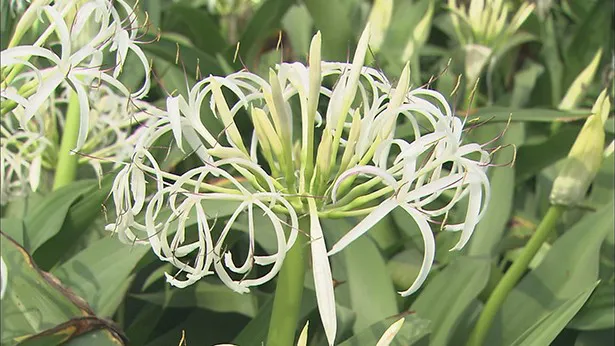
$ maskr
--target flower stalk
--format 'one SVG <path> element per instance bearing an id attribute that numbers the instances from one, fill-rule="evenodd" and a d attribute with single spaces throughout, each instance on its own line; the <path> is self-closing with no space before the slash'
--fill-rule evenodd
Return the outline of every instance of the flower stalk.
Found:
<path id="1" fill-rule="evenodd" d="M 278 276 L 273 305 L 272 315 L 270 320 L 269 329 L 267 340 L 267 345 L 275 346 L 294 345 L 296 327 L 299 325 L 298 321 L 304 287 L 304 280 L 306 268 L 306 263 L 304 255 L 306 244 L 298 240 L 287 253 L 281 270 Z M 306 232 L 309 228 L 310 224 L 308 216 L 299 220 L 299 229 Z"/>
<path id="2" fill-rule="evenodd" d="M 554 182 L 550 198 L 552 204 L 537 229 L 510 268 L 506 272 L 489 297 L 467 342 L 467 346 L 483 346 L 489 330 L 500 308 L 508 295 L 528 268 L 531 261 L 547 239 L 564 212 L 566 207 L 578 204 L 582 201 L 601 164 L 605 139 L 603 126 L 610 108 L 610 103 L 607 97 L 607 90 L 604 90 L 597 99 L 592 110 L 593 114 L 589 117 L 574 143 L 568 155 L 567 160 Z"/>
<path id="3" fill-rule="evenodd" d="M 563 214 L 564 207 L 560 206 L 551 206 L 542 220 L 537 229 L 523 249 L 520 255 L 504 275 L 488 299 L 468 340 L 467 346 L 483 346 L 489 330 L 495 318 L 497 313 L 510 292 L 528 268 L 529 264 L 553 230 L 557 222 Z"/>
<path id="4" fill-rule="evenodd" d="M 66 114 L 66 122 L 63 131 L 54 179 L 53 190 L 56 190 L 74 181 L 76 176 L 79 156 L 72 152 L 76 145 L 79 133 L 80 119 L 80 103 L 76 92 L 72 91 L 70 93 L 68 107 Z"/>

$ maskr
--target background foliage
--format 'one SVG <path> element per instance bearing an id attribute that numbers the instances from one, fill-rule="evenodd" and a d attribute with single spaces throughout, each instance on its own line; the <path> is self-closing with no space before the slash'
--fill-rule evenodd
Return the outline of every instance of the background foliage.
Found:
<path id="1" fill-rule="evenodd" d="M 612 54 L 612 2 L 607 0 L 538 0 L 534 11 L 493 67 L 483 73 L 469 117 L 490 122 L 467 132 L 471 139 L 482 143 L 501 134 L 509 117 L 512 123 L 494 145 L 515 144 L 518 150 L 515 164 L 510 167 L 511 149 L 500 151 L 494 161 L 502 165 L 489 171 L 493 190 L 490 208 L 464 251 L 448 252 L 458 235 L 436 231 L 437 261 L 426 285 L 418 293 L 404 299 L 395 290 L 410 286 L 422 262 L 421 236 L 405 214 L 394 212 L 332 261 L 338 307 L 338 342 L 342 345 L 372 345 L 399 314 L 408 316 L 393 345 L 460 345 L 465 342 L 486 298 L 537 226 L 548 206 L 551 186 L 599 91 L 613 83 Z M 44 188 L 1 209 L 1 251 L 9 272 L 9 287 L 2 305 L 1 344 L 46 345 L 65 342 L 69 345 L 159 345 L 177 344 L 202 345 L 230 342 L 240 345 L 260 345 L 268 330 L 274 284 L 270 284 L 243 295 L 235 294 L 215 279 L 207 279 L 185 289 L 170 288 L 164 281 L 165 264 L 159 262 L 147 247 L 125 246 L 102 230 L 106 219 L 113 218 L 107 197 L 114 176 L 108 175 L 100 184 L 84 169 L 77 182 L 51 193 Z M 208 1 L 190 0 L 171 1 L 151 0 L 139 3 L 142 17 L 147 11 L 150 27 L 143 40 L 159 38 L 143 46 L 152 61 L 157 83 L 148 100 L 162 103 L 167 94 L 184 93 L 200 76 L 229 73 L 243 68 L 262 73 L 279 61 L 306 61 L 309 41 L 316 29 L 323 33 L 323 59 L 346 61 L 369 15 L 372 2 L 363 0 L 302 0 L 222 1 L 212 7 Z M 615 325 L 613 207 L 614 155 L 606 158 L 582 206 L 567 210 L 554 235 L 531 264 L 531 268 L 508 297 L 488 335 L 487 345 L 529 345 L 586 346 L 612 344 Z M 394 1 L 390 24 L 371 63 L 394 81 L 407 59 L 411 61 L 413 83 L 418 87 L 438 75 L 431 85 L 457 106 L 459 116 L 467 115 L 462 103 L 470 92 L 463 87 L 451 96 L 467 58 L 453 38 L 449 14 L 445 2 L 432 0 Z M 556 109 L 569 86 L 601 47 L 604 52 L 595 77 L 575 111 Z M 301 315 L 302 321 L 310 320 L 309 345 L 326 344 L 308 274 Z M 353 219 L 327 220 L 322 225 L 328 244 L 335 241 L 358 221 Z M 404 51 L 414 31 L 429 10 L 434 12 L 424 42 L 416 41 L 412 55 Z M 7 44 L 15 19 L 2 1 L 2 48 Z M 167 162 L 179 172 L 195 164 L 184 153 L 172 151 Z M 138 85 L 143 77 L 138 71 L 124 78 L 127 85 Z M 606 123 L 607 144 L 615 135 L 612 116 Z M 229 214 L 229 207 L 213 205 L 220 220 Z M 203 108 L 212 129 L 222 126 Z M 245 241 L 241 223 L 237 223 L 237 242 Z M 272 239 L 258 239 L 261 248 L 270 248 Z"/>

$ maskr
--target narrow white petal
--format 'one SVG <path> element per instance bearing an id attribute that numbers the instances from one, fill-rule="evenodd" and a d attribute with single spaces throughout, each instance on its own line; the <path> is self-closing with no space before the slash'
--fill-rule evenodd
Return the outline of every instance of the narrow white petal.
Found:
<path id="1" fill-rule="evenodd" d="M 377 343 L 376 346 L 389 346 L 394 338 L 400 330 L 404 323 L 405 319 L 405 318 L 402 317 L 391 325 L 384 333 Z"/>
<path id="2" fill-rule="evenodd" d="M 8 277 L 8 270 L 6 265 L 2 257 L 0 255 L 0 300 L 4 297 L 6 290 L 8 282 L 7 283 Z"/>
<path id="3" fill-rule="evenodd" d="M 410 206 L 401 204 L 401 206 L 410 214 L 418 225 L 423 238 L 425 252 L 423 262 L 417 277 L 409 289 L 399 293 L 404 297 L 412 294 L 420 288 L 426 279 L 432 266 L 435 255 L 435 242 L 433 234 L 425 216 Z"/>
<path id="4" fill-rule="evenodd" d="M 343 236 L 332 248 L 328 254 L 330 256 L 335 254 L 342 250 L 352 242 L 372 228 L 375 224 L 387 215 L 399 205 L 395 199 L 388 199 L 382 203 L 352 229 Z"/>
<path id="5" fill-rule="evenodd" d="M 29 183 L 32 190 L 32 191 L 36 191 L 39 185 L 42 162 L 42 157 L 39 155 L 34 158 L 30 166 L 29 179 Z"/>
<path id="6" fill-rule="evenodd" d="M 464 224 L 460 239 L 456 245 L 450 251 L 457 250 L 463 248 L 470 238 L 473 232 L 478 221 L 479 213 L 481 208 L 482 198 L 482 189 L 480 185 L 475 185 L 470 187 L 468 207 Z"/>
<path id="7" fill-rule="evenodd" d="M 329 345 L 333 345 L 337 330 L 337 326 L 334 291 L 332 275 L 324 238 L 319 220 L 315 203 L 313 199 L 308 199 L 310 216 L 310 227 L 311 247 L 312 267 L 318 308 L 321 319 Z"/>
<path id="8" fill-rule="evenodd" d="M 85 143 L 87 136 L 89 128 L 90 109 L 88 96 L 85 89 L 76 78 L 69 77 L 75 88 L 79 104 L 80 122 L 76 146 L 73 150 L 77 151 L 81 149 Z"/>
<path id="9" fill-rule="evenodd" d="M 309 320 L 308 320 L 302 330 L 298 339 L 297 346 L 307 346 L 308 330 L 309 324 Z"/>
<path id="10" fill-rule="evenodd" d="M 168 114 L 168 118 L 171 125 L 172 131 L 176 141 L 178 148 L 183 151 L 182 142 L 182 132 L 181 119 L 179 105 L 179 99 L 181 96 L 175 97 L 167 97 L 166 103 Z"/>

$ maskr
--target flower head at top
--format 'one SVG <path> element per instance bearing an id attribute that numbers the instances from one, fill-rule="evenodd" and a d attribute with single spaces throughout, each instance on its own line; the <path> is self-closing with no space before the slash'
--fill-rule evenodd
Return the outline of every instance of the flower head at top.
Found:
<path id="1" fill-rule="evenodd" d="M 505 0 L 471 0 L 467 6 L 462 6 L 459 0 L 448 0 L 448 5 L 451 12 L 451 19 L 454 32 L 454 37 L 466 54 L 464 72 L 468 81 L 467 86 L 471 88 L 478 78 L 482 70 L 488 63 L 494 65 L 493 61 L 489 62 L 515 45 L 528 40 L 527 36 L 514 39 L 514 37 L 521 26 L 530 15 L 537 5 L 524 1 L 511 18 L 511 10 Z"/>
<path id="2" fill-rule="evenodd" d="M 46 101 L 58 91 L 72 89 L 78 97 L 80 110 L 80 126 L 75 150 L 79 150 L 84 145 L 87 138 L 89 126 L 89 90 L 104 85 L 112 88 L 121 95 L 135 99 L 145 96 L 149 89 L 149 62 L 138 44 L 137 37 L 138 22 L 134 10 L 123 0 L 117 0 L 119 9 L 114 6 L 114 1 L 106 0 L 96 0 L 82 1 L 73 0 L 56 2 L 52 5 L 46 5 L 51 1 L 36 1 L 32 3 L 22 18 L 8 48 L 1 52 L 2 83 L 0 95 L 3 99 L 2 116 L 19 108 L 19 124 L 25 130 L 28 123 L 39 111 Z M 144 71 L 144 82 L 138 91 L 130 92 L 119 79 L 123 66 L 130 51 L 139 59 Z M 19 38 L 37 18 L 45 27 L 42 33 L 34 43 L 29 45 L 18 45 Z M 52 48 L 51 37 L 57 37 L 59 47 L 59 55 Z M 114 63 L 110 64 L 104 59 L 113 56 Z"/>
<path id="3" fill-rule="evenodd" d="M 309 233 L 312 266 L 318 305 L 328 340 L 332 345 L 336 332 L 335 303 L 329 256 L 342 250 L 396 208 L 402 208 L 415 220 L 423 236 L 425 247 L 424 261 L 416 281 L 401 294 L 405 296 L 417 291 L 428 275 L 436 251 L 430 222 L 439 222 L 445 231 L 460 231 L 460 239 L 453 249 L 460 249 L 467 243 L 489 200 L 489 183 L 485 174 L 491 155 L 480 144 L 462 144 L 464 120 L 455 116 L 444 97 L 435 91 L 424 88 L 410 89 L 410 67 L 405 67 L 397 84 L 393 86 L 379 70 L 364 66 L 370 32 L 368 26 L 361 36 L 352 63 L 323 62 L 320 58 L 321 44 L 320 32 L 312 39 L 308 64 L 281 63 L 264 78 L 245 70 L 224 77 L 210 76 L 196 83 L 186 96 L 169 96 L 165 108 L 153 111 L 151 125 L 141 132 L 130 163 L 125 164 L 114 182 L 113 196 L 119 218 L 108 227 L 125 242 L 149 244 L 159 258 L 172 264 L 179 270 L 176 274 L 167 274 L 167 281 L 176 286 L 183 287 L 214 273 L 228 286 L 239 293 L 272 279 L 280 268 L 286 252 L 299 237 Z M 170 134 L 173 139 L 172 145 L 199 159 L 201 165 L 180 175 L 164 170 L 155 150 Z M 319 219 L 348 216 L 366 216 L 328 251 Z M 233 248 L 229 233 L 240 228 L 238 218 L 247 216 L 247 247 Z M 270 254 L 258 254 L 255 245 L 260 233 L 273 232 L 275 245 Z M 446 216 L 465 198 L 464 222 L 445 225 Z M 204 123 L 203 107 L 208 107 L 224 129 L 214 133 Z M 225 216 L 210 212 L 214 201 L 229 203 L 233 210 Z M 397 136 L 397 125 L 402 121 L 412 129 L 410 138 Z M 298 230 L 298 218 L 304 216 L 310 219 L 310 230 Z M 271 227 L 255 226 L 257 216 L 264 219 Z M 235 259 L 239 250 L 243 250 L 243 263 L 237 264 Z M 245 120 L 253 125 L 246 129 Z M 264 272 L 257 266 L 270 268 Z"/>

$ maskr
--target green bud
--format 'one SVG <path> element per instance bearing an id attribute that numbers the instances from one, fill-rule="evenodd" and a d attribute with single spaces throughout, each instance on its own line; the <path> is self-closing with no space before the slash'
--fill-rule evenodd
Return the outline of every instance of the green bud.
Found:
<path id="1" fill-rule="evenodd" d="M 370 13 L 368 20 L 371 29 L 370 36 L 370 47 L 374 53 L 378 52 L 381 45 L 384 40 L 387 31 L 390 23 L 393 9 L 393 0 L 375 0 Z"/>
<path id="2" fill-rule="evenodd" d="M 602 49 L 599 49 L 590 63 L 576 78 L 569 88 L 566 94 L 557 108 L 564 110 L 570 110 L 576 107 L 579 102 L 585 94 L 587 87 L 593 80 L 599 64 L 602 54 Z"/>
<path id="3" fill-rule="evenodd" d="M 559 205 L 573 205 L 581 203 L 585 196 L 586 192 L 598 171 L 602 163 L 605 140 L 604 123 L 606 120 L 610 107 L 610 102 L 607 96 L 606 88 L 599 96 L 592 110 L 592 115 L 588 118 L 573 145 L 569 153 L 564 166 L 554 182 L 550 197 L 551 203 Z"/>

